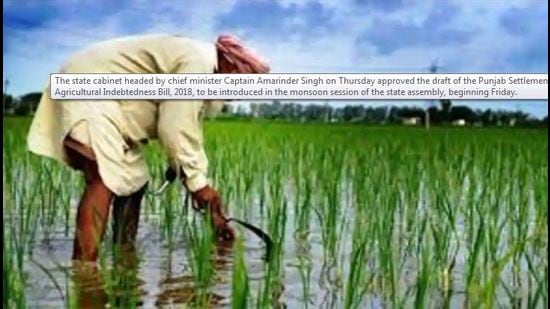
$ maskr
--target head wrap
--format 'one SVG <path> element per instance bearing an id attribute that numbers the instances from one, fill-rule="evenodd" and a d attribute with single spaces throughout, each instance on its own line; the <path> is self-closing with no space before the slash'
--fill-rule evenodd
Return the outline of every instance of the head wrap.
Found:
<path id="1" fill-rule="evenodd" d="M 234 36 L 230 35 L 220 35 L 215 43 L 218 51 L 226 60 L 235 65 L 239 73 L 247 74 L 260 73 L 268 73 L 270 69 L 269 65 L 262 59 L 248 48 L 244 47 L 243 42 Z"/>

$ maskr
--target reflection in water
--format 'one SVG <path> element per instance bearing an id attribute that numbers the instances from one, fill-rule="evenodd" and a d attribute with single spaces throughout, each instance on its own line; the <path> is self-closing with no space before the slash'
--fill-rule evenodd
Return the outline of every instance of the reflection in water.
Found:
<path id="1" fill-rule="evenodd" d="M 73 275 L 72 277 L 74 285 L 73 291 L 76 302 L 78 308 L 103 308 L 108 304 L 116 308 L 122 308 L 135 307 L 143 304 L 141 299 L 145 292 L 139 288 L 145 283 L 138 277 L 139 267 L 139 260 L 135 249 L 133 248 L 120 248 L 114 250 L 112 269 L 101 269 L 94 263 L 88 263 L 75 261 L 73 264 Z"/>
<path id="2" fill-rule="evenodd" d="M 321 306 L 325 308 L 333 308 L 337 305 L 338 299 L 338 293 L 343 287 L 342 276 L 337 267 L 336 259 L 331 259 L 330 261 L 324 260 L 321 269 L 320 281 L 319 283 L 321 288 L 325 292 L 322 299 Z"/>
<path id="3" fill-rule="evenodd" d="M 191 305 L 196 303 L 198 294 L 196 290 L 193 286 L 193 276 L 182 276 L 178 277 L 168 278 L 161 283 L 161 287 L 162 293 L 158 295 L 155 304 L 158 306 L 163 306 L 177 304 Z M 211 292 L 206 295 L 206 303 L 211 307 L 218 307 L 225 298 L 226 297 Z"/>
<path id="4" fill-rule="evenodd" d="M 108 302 L 108 297 L 104 287 L 103 280 L 96 265 L 94 264 L 86 264 L 78 262 L 75 262 L 73 266 L 72 278 L 73 284 L 74 282 L 73 292 L 76 302 L 78 308 L 102 308 Z"/>
<path id="5" fill-rule="evenodd" d="M 72 279 L 73 285 L 71 297 L 77 308 L 103 308 L 107 306 L 118 308 L 131 308 L 143 305 L 143 299 L 148 294 L 143 289 L 145 283 L 139 276 L 140 261 L 135 249 L 131 248 L 120 250 L 115 250 L 113 257 L 113 266 L 104 269 L 93 263 L 74 261 L 72 267 Z M 156 297 L 155 306 L 175 305 L 192 305 L 196 303 L 199 292 L 192 274 L 174 275 L 170 271 L 160 283 L 160 293 Z M 213 286 L 217 284 L 225 284 L 230 280 L 233 262 L 232 246 L 218 245 L 213 256 L 212 265 L 215 272 Z M 209 307 L 218 307 L 223 304 L 227 297 L 218 294 L 210 291 L 203 291 L 206 295 L 206 302 Z"/>
<path id="6" fill-rule="evenodd" d="M 122 308 L 135 307 L 152 308 L 156 306 L 165 307 L 193 307 L 195 299 L 201 292 L 206 298 L 206 307 L 231 307 L 232 279 L 234 256 L 232 244 L 219 244 L 213 248 L 212 263 L 214 274 L 209 288 L 205 290 L 199 289 L 189 268 L 190 261 L 186 253 L 191 247 L 184 236 L 172 246 L 167 245 L 163 239 L 158 236 L 158 228 L 153 221 L 144 221 L 140 231 L 137 250 L 123 250 L 117 255 L 115 250 L 109 250 L 109 244 L 104 245 L 108 250 L 103 254 L 104 260 L 94 264 L 73 262 L 69 260 L 73 242 L 72 237 L 53 235 L 46 247 L 37 242 L 33 247 L 35 260 L 41 261 L 52 277 L 48 277 L 33 264 L 28 264 L 27 271 L 29 278 L 26 292 L 29 297 L 30 307 L 40 307 L 57 308 L 65 306 L 80 308 Z M 284 308 L 286 303 L 294 304 L 297 298 L 302 299 L 302 291 L 299 278 L 285 275 L 268 278 L 268 264 L 264 259 L 265 248 L 260 240 L 246 230 L 241 230 L 241 236 L 245 241 L 245 251 L 248 277 L 251 289 L 251 301 L 257 301 L 258 291 L 262 292 L 269 283 L 268 306 Z M 307 249 L 314 251 L 306 261 L 311 268 L 309 276 L 314 277 L 315 269 L 321 264 L 311 263 L 311 256 L 317 256 L 315 246 Z M 305 254 L 303 250 L 293 250 L 289 246 L 287 250 L 294 259 Z M 52 281 L 57 282 L 61 290 L 59 294 L 50 292 L 54 287 Z M 309 293 L 310 298 L 314 301 L 313 293 Z M 303 244 L 309 243 L 305 237 Z M 57 263 L 66 260 L 67 264 Z"/>
<path id="7" fill-rule="evenodd" d="M 297 232 L 294 234 L 296 249 L 296 256 L 299 264 L 295 265 L 300 275 L 300 277 L 302 288 L 302 301 L 305 308 L 308 308 L 309 305 L 313 305 L 313 298 L 310 289 L 311 275 L 313 267 L 312 258 L 310 255 L 311 248 L 311 244 L 308 239 L 308 231 L 303 232 Z"/>
<path id="8" fill-rule="evenodd" d="M 223 305 L 226 297 L 210 290 L 206 291 L 200 291 L 196 284 L 195 279 L 191 274 L 175 275 L 169 272 L 166 276 L 160 283 L 161 294 L 157 295 L 155 306 L 164 306 L 176 304 L 194 305 L 198 302 L 205 302 L 210 307 L 219 307 Z M 226 284 L 231 277 L 231 272 L 233 265 L 233 259 L 232 244 L 218 243 L 215 249 L 215 253 L 213 256 L 212 265 L 215 272 L 211 286 L 218 284 Z M 202 294 L 204 298 L 198 299 Z"/>

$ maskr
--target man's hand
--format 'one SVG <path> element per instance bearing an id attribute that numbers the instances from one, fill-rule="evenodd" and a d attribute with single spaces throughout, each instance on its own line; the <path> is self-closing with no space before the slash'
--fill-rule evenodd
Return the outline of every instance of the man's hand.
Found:
<path id="1" fill-rule="evenodd" d="M 229 226 L 225 217 L 223 214 L 221 198 L 219 194 L 216 190 L 211 187 L 207 185 L 203 188 L 197 191 L 192 193 L 192 198 L 198 205 L 199 209 L 207 208 L 210 210 L 211 222 L 216 232 L 216 236 L 219 240 L 228 241 L 233 241 L 236 236 L 234 229 Z"/>

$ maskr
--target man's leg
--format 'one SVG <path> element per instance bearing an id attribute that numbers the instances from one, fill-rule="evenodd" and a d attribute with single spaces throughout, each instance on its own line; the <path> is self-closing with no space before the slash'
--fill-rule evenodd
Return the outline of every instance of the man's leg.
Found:
<path id="1" fill-rule="evenodd" d="M 147 184 L 138 191 L 129 196 L 115 196 L 113 203 L 113 243 L 116 245 L 121 245 L 127 249 L 133 247 L 137 234 L 139 222 L 140 210 L 141 202 L 143 198 Z"/>
<path id="2" fill-rule="evenodd" d="M 105 231 L 108 218 L 110 205 L 113 194 L 105 185 L 101 179 L 98 169 L 97 162 L 83 155 L 78 151 L 67 145 L 66 150 L 73 166 L 83 171 L 85 176 L 86 186 L 78 207 L 76 222 L 76 232 L 73 250 L 73 259 L 85 261 L 96 261 L 98 256 L 98 249 Z"/>

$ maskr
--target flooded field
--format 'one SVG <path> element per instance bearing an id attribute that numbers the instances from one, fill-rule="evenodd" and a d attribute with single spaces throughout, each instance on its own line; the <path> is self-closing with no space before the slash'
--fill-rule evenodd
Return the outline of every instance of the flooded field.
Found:
<path id="1" fill-rule="evenodd" d="M 221 192 L 230 214 L 260 226 L 269 233 L 275 242 L 272 258 L 266 261 L 264 244 L 252 234 L 239 228 L 239 241 L 231 248 L 217 246 L 212 240 L 212 232 L 199 215 L 186 205 L 184 191 L 175 184 L 162 196 L 147 195 L 143 205 L 137 249 L 128 252 L 112 247 L 110 230 L 105 237 L 99 262 L 95 265 L 82 265 L 71 261 L 76 205 L 84 185 L 80 174 L 58 164 L 25 152 L 25 139 L 30 119 L 7 119 L 4 123 L 3 182 L 3 209 L 4 307 L 57 308 L 61 307 L 114 308 L 143 307 L 284 308 L 386 308 L 405 307 L 428 308 L 498 307 L 547 308 L 548 272 L 547 130 L 461 128 L 457 129 L 434 128 L 428 132 L 419 128 L 219 121 L 206 123 L 205 129 L 212 181 Z M 154 189 L 161 183 L 166 161 L 159 146 L 152 142 L 146 149 Z"/>

